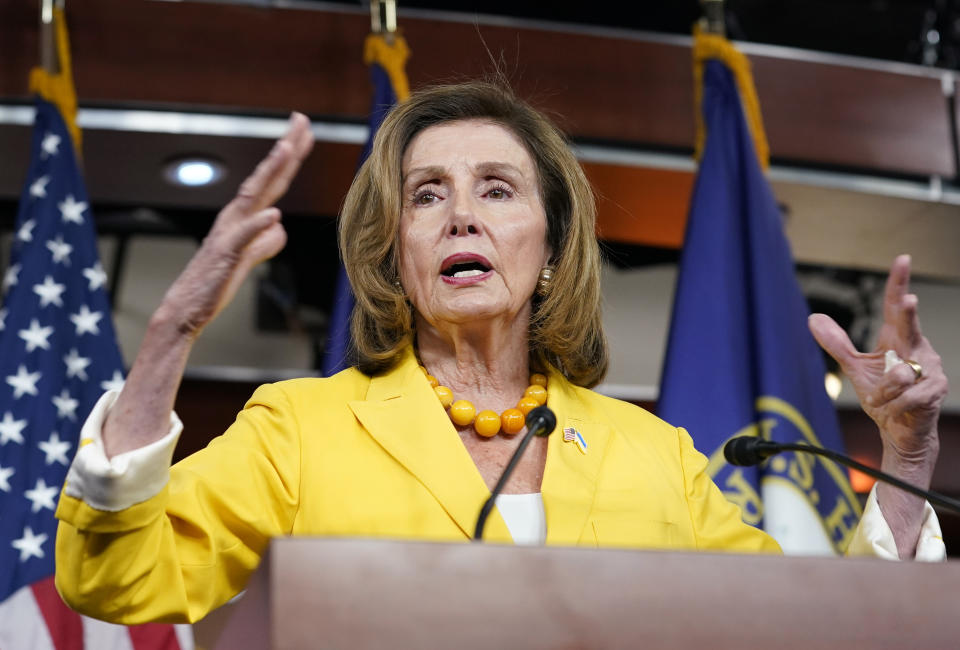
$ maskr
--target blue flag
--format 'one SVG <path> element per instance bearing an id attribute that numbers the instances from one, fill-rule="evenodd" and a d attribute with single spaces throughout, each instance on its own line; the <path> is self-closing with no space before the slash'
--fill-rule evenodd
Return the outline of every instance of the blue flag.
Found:
<path id="1" fill-rule="evenodd" d="M 802 454 L 781 454 L 757 468 L 730 467 L 722 456 L 722 446 L 731 436 L 749 434 L 783 442 L 804 442 L 842 451 L 842 441 L 834 408 L 824 389 L 825 366 L 821 353 L 807 327 L 808 308 L 797 283 L 791 253 L 784 233 L 780 211 L 759 163 L 732 70 L 722 60 L 708 59 L 703 68 L 702 112 L 706 128 L 706 138 L 692 200 L 679 273 L 658 408 L 661 418 L 689 430 L 698 448 L 710 457 L 709 474 L 729 499 L 742 507 L 744 521 L 762 528 L 765 522 L 764 495 L 768 487 L 785 488 L 808 506 L 806 517 L 813 510 L 833 551 L 843 551 L 860 517 L 860 507 L 845 472 L 832 462 Z M 787 551 L 790 543 L 778 538 Z"/>
<path id="2" fill-rule="evenodd" d="M 408 93 L 405 77 L 402 72 L 403 63 L 409 54 L 403 40 L 398 35 L 393 43 L 388 43 L 381 35 L 370 35 L 365 48 L 365 58 L 369 61 L 371 80 L 374 90 L 368 124 L 369 133 L 358 163 L 358 169 L 371 153 L 375 135 L 390 109 L 400 101 L 405 100 Z M 350 320 L 355 301 L 345 269 L 341 261 L 337 276 L 322 370 L 324 376 L 330 376 L 349 366 L 350 332 Z M 394 70 L 393 77 L 384 64 L 392 66 Z"/>

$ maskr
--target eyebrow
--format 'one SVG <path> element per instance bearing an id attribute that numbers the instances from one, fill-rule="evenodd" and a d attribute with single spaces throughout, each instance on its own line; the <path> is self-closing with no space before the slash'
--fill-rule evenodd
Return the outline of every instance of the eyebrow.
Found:
<path id="1" fill-rule="evenodd" d="M 473 168 L 475 173 L 485 176 L 502 176 L 517 177 L 521 179 L 525 178 L 521 170 L 512 164 L 504 162 L 488 161 L 484 161 L 476 164 Z M 443 178 L 447 173 L 446 168 L 439 166 L 426 166 L 416 168 L 411 170 L 403 177 L 402 181 L 405 186 L 411 177 L 427 178 Z"/>
<path id="2" fill-rule="evenodd" d="M 405 186 L 411 177 L 434 178 L 439 178 L 446 175 L 446 169 L 440 166 L 427 166 L 413 169 L 403 176 L 402 183 Z"/>
<path id="3" fill-rule="evenodd" d="M 474 167 L 475 171 L 485 176 L 506 176 L 524 179 L 524 175 L 520 169 L 510 163 L 502 162 L 481 162 Z"/>

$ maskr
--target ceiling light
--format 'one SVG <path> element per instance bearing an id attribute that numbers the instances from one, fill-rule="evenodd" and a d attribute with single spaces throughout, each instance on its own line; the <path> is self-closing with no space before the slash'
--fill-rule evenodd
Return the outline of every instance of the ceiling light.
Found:
<path id="1" fill-rule="evenodd" d="M 838 398 L 842 390 L 842 381 L 838 374 L 834 372 L 827 372 L 825 375 L 825 389 L 831 400 L 836 401 Z"/>
<path id="2" fill-rule="evenodd" d="M 176 185 L 192 187 L 199 187 L 213 184 L 225 177 L 225 167 L 220 163 L 210 158 L 194 156 L 176 159 L 168 163 L 164 169 L 164 177 L 170 182 Z"/>

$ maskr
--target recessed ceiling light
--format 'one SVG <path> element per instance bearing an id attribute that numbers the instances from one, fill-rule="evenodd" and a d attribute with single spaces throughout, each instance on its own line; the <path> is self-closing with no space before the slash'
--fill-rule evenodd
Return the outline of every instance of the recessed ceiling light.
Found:
<path id="1" fill-rule="evenodd" d="M 164 169 L 164 177 L 170 182 L 176 185 L 192 187 L 199 187 L 213 184 L 225 177 L 225 167 L 219 162 L 208 157 L 192 156 L 176 159 L 167 164 Z"/>

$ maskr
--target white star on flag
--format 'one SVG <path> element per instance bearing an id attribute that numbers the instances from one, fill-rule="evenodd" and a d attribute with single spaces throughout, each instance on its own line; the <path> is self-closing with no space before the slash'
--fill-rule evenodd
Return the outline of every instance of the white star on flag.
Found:
<path id="1" fill-rule="evenodd" d="M 36 226 L 36 220 L 31 219 L 24 222 L 18 230 L 16 236 L 18 241 L 25 243 L 29 243 L 33 240 L 32 233 L 33 228 Z"/>
<path id="2" fill-rule="evenodd" d="M 40 307 L 42 308 L 52 304 L 58 307 L 63 307 L 61 295 L 66 289 L 66 284 L 56 283 L 50 275 L 46 275 L 43 284 L 34 285 L 33 290 L 40 298 Z"/>
<path id="3" fill-rule="evenodd" d="M 78 224 L 83 224 L 83 219 L 82 213 L 87 209 L 88 205 L 86 202 L 77 202 L 71 193 L 63 202 L 58 203 L 58 207 L 61 212 L 63 223 L 70 222 Z"/>
<path id="4" fill-rule="evenodd" d="M 76 410 L 79 404 L 78 400 L 75 399 L 69 394 L 68 389 L 64 388 L 59 396 L 53 396 L 52 401 L 57 410 L 57 418 L 68 418 L 71 420 L 76 420 Z"/>
<path id="5" fill-rule="evenodd" d="M 52 432 L 50 438 L 46 441 L 42 441 L 36 444 L 45 453 L 45 461 L 48 466 L 55 462 L 59 462 L 65 466 L 69 466 L 69 460 L 66 455 L 71 446 L 70 442 L 60 440 L 58 432 Z"/>
<path id="6" fill-rule="evenodd" d="M 49 537 L 44 532 L 39 535 L 35 535 L 30 527 L 26 526 L 22 537 L 11 542 L 12 546 L 16 549 L 20 551 L 20 562 L 24 562 L 32 556 L 39 558 L 43 558 L 45 554 L 41 547 Z"/>
<path id="7" fill-rule="evenodd" d="M 36 179 L 33 184 L 31 184 L 29 191 L 31 195 L 36 198 L 46 198 L 46 186 L 50 180 L 50 176 L 43 176 Z"/>
<path id="8" fill-rule="evenodd" d="M 107 275 L 102 267 L 101 263 L 98 261 L 94 266 L 87 268 L 82 271 L 83 275 L 89 280 L 89 291 L 95 291 L 104 285 L 107 279 Z"/>
<path id="9" fill-rule="evenodd" d="M 41 142 L 42 156 L 44 158 L 58 153 L 58 148 L 61 142 L 61 137 L 55 133 L 47 132 Z"/>
<path id="10" fill-rule="evenodd" d="M 29 394 L 34 396 L 38 394 L 36 386 L 37 381 L 42 377 L 39 371 L 33 373 L 29 373 L 24 365 L 20 363 L 17 375 L 6 376 L 6 382 L 14 388 L 14 398 L 18 399 L 25 394 Z"/>
<path id="11" fill-rule="evenodd" d="M 3 294 L 11 287 L 16 285 L 18 281 L 18 275 L 21 268 L 21 264 L 14 264 L 9 266 L 5 272 L 2 287 Z"/>
<path id="12" fill-rule="evenodd" d="M 25 342 L 26 352 L 31 352 L 39 347 L 43 349 L 50 349 L 50 345 L 47 339 L 53 333 L 54 329 L 52 326 L 41 327 L 37 319 L 32 319 L 30 325 L 30 329 L 20 330 L 18 336 Z"/>
<path id="13" fill-rule="evenodd" d="M 105 391 L 118 390 L 116 391 L 122 390 L 125 382 L 121 372 L 117 370 L 115 370 L 111 379 L 101 382 L 100 386 Z"/>
<path id="14" fill-rule="evenodd" d="M 63 357 L 66 367 L 66 374 L 67 378 L 78 377 L 84 381 L 88 380 L 85 370 L 93 361 L 89 358 L 79 356 L 78 352 L 76 348 L 72 348 L 69 354 Z"/>
<path id="15" fill-rule="evenodd" d="M 98 322 L 102 317 L 102 312 L 91 312 L 88 306 L 84 303 L 78 313 L 69 315 L 70 320 L 73 322 L 76 328 L 76 335 L 79 336 L 85 333 L 99 334 Z"/>
<path id="16" fill-rule="evenodd" d="M 9 311 L 5 308 L 1 308 L 0 311 L 0 331 L 3 331 L 5 328 L 5 319 Z"/>
<path id="17" fill-rule="evenodd" d="M 32 502 L 32 512 L 37 513 L 45 507 L 52 511 L 55 510 L 54 498 L 57 494 L 59 490 L 54 486 L 47 486 L 45 482 L 42 478 L 38 478 L 34 489 L 24 491 L 24 496 Z"/>
<path id="18" fill-rule="evenodd" d="M 4 415 L 4 419 L 0 422 L 0 445 L 5 445 L 9 440 L 21 444 L 25 443 L 22 433 L 27 424 L 27 420 L 14 420 L 11 412 L 7 411 Z"/>
<path id="19" fill-rule="evenodd" d="M 15 472 L 14 467 L 3 468 L 5 467 L 0 466 L 0 491 L 9 492 L 11 491 L 11 487 L 9 481 L 10 476 L 12 476 Z"/>
<path id="20" fill-rule="evenodd" d="M 46 246 L 50 251 L 52 255 L 52 262 L 55 264 L 62 263 L 69 266 L 70 262 L 69 256 L 73 249 L 72 245 L 63 241 L 63 236 L 58 234 L 56 240 L 47 240 Z"/>

